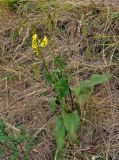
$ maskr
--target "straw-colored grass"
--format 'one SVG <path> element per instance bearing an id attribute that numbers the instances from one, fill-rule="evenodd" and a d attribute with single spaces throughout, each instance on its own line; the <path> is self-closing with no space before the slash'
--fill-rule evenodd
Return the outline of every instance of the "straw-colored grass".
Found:
<path id="1" fill-rule="evenodd" d="M 9 10 L 8 6 L 1 4 L 0 9 L 0 115 L 5 121 L 7 125 L 17 131 L 17 126 L 24 125 L 27 131 L 35 135 L 38 142 L 31 153 L 31 160 L 53 160 L 56 147 L 56 144 L 54 134 L 54 127 L 56 115 L 51 112 L 48 103 L 48 98 L 55 94 L 50 87 L 44 81 L 40 72 L 35 73 L 33 67 L 35 62 L 42 72 L 43 67 L 42 64 L 35 56 L 31 46 L 31 39 L 32 33 L 35 29 L 40 38 L 46 34 L 49 35 L 47 24 L 48 23 L 47 18 L 50 12 L 53 16 L 54 29 L 53 33 L 54 41 L 54 46 L 56 55 L 63 54 L 66 62 L 68 72 L 71 77 L 71 85 L 73 86 L 80 83 L 81 78 L 82 80 L 88 79 L 93 73 L 100 73 L 102 74 L 108 71 L 112 74 L 112 80 L 108 83 L 96 87 L 91 100 L 88 104 L 80 106 L 84 115 L 81 120 L 81 124 L 79 134 L 79 145 L 74 145 L 70 143 L 67 143 L 63 155 L 65 160 L 119 160 L 119 2 L 116 0 L 116 5 L 111 1 L 108 3 L 103 3 L 98 1 L 85 3 L 82 1 L 60 1 L 60 3 L 56 3 L 53 0 L 49 2 L 45 1 L 40 6 L 39 1 L 32 1 L 24 4 L 16 6 L 15 10 Z M 49 50 L 46 50 L 45 56 L 52 70 L 52 59 L 49 54 Z"/>

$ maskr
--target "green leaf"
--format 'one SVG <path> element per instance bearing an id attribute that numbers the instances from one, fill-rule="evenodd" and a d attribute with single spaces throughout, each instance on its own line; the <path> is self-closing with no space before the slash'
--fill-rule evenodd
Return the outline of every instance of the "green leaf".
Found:
<path id="1" fill-rule="evenodd" d="M 95 74 L 92 75 L 91 80 L 93 84 L 93 86 L 99 84 L 109 81 L 112 77 L 110 73 L 107 73 L 103 75 Z"/>
<path id="2" fill-rule="evenodd" d="M 56 127 L 55 134 L 56 138 L 57 148 L 58 150 L 63 147 L 66 136 L 66 130 L 64 125 L 63 120 L 62 118 L 59 118 L 56 123 Z"/>
<path id="3" fill-rule="evenodd" d="M 59 118 L 56 123 L 56 128 L 55 133 L 57 148 L 55 158 L 57 160 L 61 160 L 61 155 L 64 145 L 65 140 L 66 138 L 66 130 L 64 125 L 63 120 L 62 118 Z"/>
<path id="4" fill-rule="evenodd" d="M 49 84 L 53 84 L 53 80 L 51 75 L 45 70 L 43 74 L 44 78 Z"/>
<path id="5" fill-rule="evenodd" d="M 25 146 L 26 151 L 27 155 L 29 154 L 35 144 L 35 140 L 33 136 L 31 135 L 27 138 L 27 142 Z"/>
<path id="6" fill-rule="evenodd" d="M 56 83 L 55 88 L 56 91 L 60 97 L 65 97 L 69 95 L 69 88 L 68 81 L 66 77 L 63 77 Z"/>
<path id="7" fill-rule="evenodd" d="M 20 132 L 17 137 L 16 140 L 17 145 L 18 144 L 22 143 L 27 140 L 27 134 L 24 128 L 22 128 L 21 127 Z"/>
<path id="8" fill-rule="evenodd" d="M 83 81 L 80 82 L 80 86 L 78 86 L 72 89 L 72 90 L 76 96 L 79 96 L 82 102 L 86 102 L 90 97 L 92 93 L 93 89 L 93 87 L 94 87 L 99 84 L 101 84 L 110 80 L 111 78 L 111 74 L 107 73 L 108 74 L 101 75 L 97 74 L 93 74 L 91 78 L 91 79 Z"/>
<path id="9" fill-rule="evenodd" d="M 8 139 L 7 140 L 7 136 L 3 133 L 0 133 L 0 142 L 2 143 L 6 143 Z"/>
<path id="10" fill-rule="evenodd" d="M 5 74 L 3 79 L 10 81 L 12 79 L 12 75 L 9 74 L 11 73 L 7 73 Z"/>
<path id="11" fill-rule="evenodd" d="M 55 111 L 57 107 L 56 98 L 54 97 L 49 100 L 49 104 L 51 108 L 52 112 L 56 112 Z"/>
<path id="12" fill-rule="evenodd" d="M 95 74 L 93 74 L 91 78 L 89 80 L 81 81 L 80 86 L 81 90 L 85 88 L 91 88 L 99 84 L 101 84 L 110 80 L 111 78 L 111 74 L 107 73 L 103 75 Z"/>
<path id="13" fill-rule="evenodd" d="M 19 144 L 23 143 L 25 141 L 25 137 L 24 137 L 20 135 L 19 134 L 16 140 L 16 143 Z"/>
<path id="14" fill-rule="evenodd" d="M 8 136 L 9 143 L 10 142 L 14 142 L 16 138 L 15 139 L 14 133 L 10 133 Z"/>
<path id="15" fill-rule="evenodd" d="M 62 70 L 64 66 L 63 65 L 63 59 L 62 61 L 61 57 L 56 57 L 55 62 L 57 68 L 61 70 Z"/>
<path id="16" fill-rule="evenodd" d="M 3 120 L 1 118 L 0 121 L 0 132 L 6 133 L 5 132 L 6 126 Z"/>
<path id="17" fill-rule="evenodd" d="M 80 84 L 80 90 L 83 90 L 85 88 L 92 88 L 94 85 L 93 81 L 89 80 L 83 80 L 85 81 L 81 81 Z"/>
<path id="18" fill-rule="evenodd" d="M 22 125 L 20 128 L 20 133 L 19 134 L 23 136 L 26 136 L 27 138 L 27 133 L 24 127 Z"/>
<path id="19" fill-rule="evenodd" d="M 7 144 L 7 145 L 9 149 L 9 150 L 14 151 L 16 148 L 15 144 L 11 142 L 10 142 L 8 143 Z"/>
<path id="20" fill-rule="evenodd" d="M 19 157 L 21 153 L 20 154 L 20 149 L 16 147 L 12 152 L 11 155 L 10 160 L 18 160 Z"/>
<path id="21" fill-rule="evenodd" d="M 78 112 L 75 110 L 75 111 L 71 113 L 67 113 L 65 110 L 63 113 L 63 117 L 64 125 L 66 129 L 66 130 L 68 133 L 71 139 L 74 143 L 77 142 L 77 132 L 79 128 L 80 122 L 80 120 Z"/>
<path id="22" fill-rule="evenodd" d="M 2 158 L 4 154 L 4 151 L 1 147 L 0 149 L 0 158 Z"/>
<path id="23" fill-rule="evenodd" d="M 92 88 L 85 88 L 81 90 L 80 91 L 79 95 L 82 102 L 84 102 L 88 101 L 92 93 Z"/>
<path id="24" fill-rule="evenodd" d="M 88 86 L 91 85 L 87 83 L 87 85 L 85 82 L 86 86 L 87 86 L 89 87 L 85 87 L 84 83 L 80 83 L 80 86 L 78 86 L 72 89 L 75 95 L 80 97 L 80 100 L 83 102 L 87 102 L 87 99 L 88 101 L 90 97 L 93 90 L 93 88 Z"/>
<path id="25" fill-rule="evenodd" d="M 51 74 L 52 77 L 55 83 L 56 82 L 58 81 L 61 74 L 60 70 L 58 69 L 54 69 Z"/>

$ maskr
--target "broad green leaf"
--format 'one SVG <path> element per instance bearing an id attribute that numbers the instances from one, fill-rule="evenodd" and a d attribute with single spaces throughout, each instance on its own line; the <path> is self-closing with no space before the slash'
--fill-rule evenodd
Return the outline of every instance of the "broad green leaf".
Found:
<path id="1" fill-rule="evenodd" d="M 110 73 L 107 73 L 103 75 L 95 74 L 92 75 L 91 80 L 93 84 L 93 86 L 99 84 L 109 81 L 111 78 L 112 77 Z"/>
<path id="2" fill-rule="evenodd" d="M 80 84 L 80 86 L 75 87 L 72 89 L 74 92 L 76 96 L 81 95 L 85 95 L 86 93 L 86 95 L 91 92 L 92 86 L 92 82 L 89 80 L 84 80 L 86 81 L 81 81 Z"/>
<path id="3" fill-rule="evenodd" d="M 44 75 L 44 79 L 50 84 L 53 84 L 53 80 L 51 75 L 45 70 L 43 74 Z"/>
<path id="4" fill-rule="evenodd" d="M 66 130 L 64 125 L 63 120 L 62 118 L 59 118 L 56 123 L 56 127 L 55 134 L 56 138 L 57 148 L 58 150 L 63 147 L 65 141 L 66 135 Z"/>
<path id="5" fill-rule="evenodd" d="M 89 99 L 92 92 L 92 89 L 94 88 L 90 87 L 83 87 L 83 85 L 79 85 L 81 86 L 78 86 L 72 89 L 72 90 L 76 96 L 79 96 L 81 101 L 84 102 L 85 102 Z M 87 85 L 88 85 L 88 84 L 87 83 Z"/>
<path id="6" fill-rule="evenodd" d="M 93 74 L 91 78 L 89 80 L 81 81 L 80 86 L 81 89 L 86 88 L 90 88 L 95 86 L 99 84 L 101 84 L 110 80 L 111 78 L 111 74 L 107 73 L 103 75 L 95 74 Z"/>
<path id="7" fill-rule="evenodd" d="M 74 94 L 77 96 L 79 96 L 82 102 L 86 102 L 90 97 L 91 93 L 92 95 L 93 87 L 94 87 L 99 84 L 101 84 L 110 80 L 111 78 L 111 76 L 108 72 L 107 74 L 101 75 L 97 74 L 93 74 L 91 78 L 91 79 L 83 81 L 80 82 L 80 86 L 78 86 L 72 89 L 73 92 L 74 90 Z"/>
<path id="8" fill-rule="evenodd" d="M 64 125 L 71 139 L 74 143 L 77 142 L 77 132 L 79 128 L 80 122 L 80 120 L 78 112 L 75 110 L 75 111 L 71 113 L 67 113 L 65 110 L 63 113 L 63 117 Z"/>
<path id="9" fill-rule="evenodd" d="M 63 149 L 65 140 L 66 138 L 66 130 L 64 125 L 63 120 L 62 118 L 59 118 L 56 123 L 55 138 L 56 136 L 57 151 L 56 149 L 55 159 L 57 160 L 61 160 L 61 153 Z"/>
<path id="10" fill-rule="evenodd" d="M 52 77 L 55 83 L 56 82 L 59 80 L 59 75 L 60 77 L 61 73 L 59 69 L 54 69 L 51 74 Z"/>
<path id="11" fill-rule="evenodd" d="M 54 97 L 49 100 L 49 104 L 51 108 L 52 112 L 56 112 L 55 111 L 57 107 L 56 98 Z"/>
<path id="12" fill-rule="evenodd" d="M 80 90 L 83 90 L 85 88 L 92 88 L 94 85 L 93 81 L 89 80 L 83 80 L 85 81 L 81 81 L 80 84 Z"/>
<path id="13" fill-rule="evenodd" d="M 92 92 L 92 88 L 83 88 L 81 91 L 80 89 L 79 96 L 82 102 L 87 102 L 88 101 L 90 97 Z"/>
<path id="14" fill-rule="evenodd" d="M 81 81 L 80 86 L 81 89 L 86 88 L 91 88 L 99 84 L 101 84 L 110 80 L 111 78 L 111 74 L 107 73 L 108 74 L 101 75 L 97 74 L 93 74 L 91 78 L 91 79 L 83 81 Z"/>
<path id="15" fill-rule="evenodd" d="M 55 89 L 59 96 L 62 97 L 68 96 L 69 92 L 69 88 L 68 81 L 66 77 L 63 77 L 56 83 L 55 88 Z"/>

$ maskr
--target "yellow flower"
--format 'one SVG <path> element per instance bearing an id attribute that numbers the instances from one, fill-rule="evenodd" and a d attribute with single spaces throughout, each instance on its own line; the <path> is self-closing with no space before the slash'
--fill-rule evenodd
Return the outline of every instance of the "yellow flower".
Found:
<path id="1" fill-rule="evenodd" d="M 46 36 L 45 35 L 41 43 L 41 47 L 44 48 L 48 45 L 48 40 Z"/>
<path id="2" fill-rule="evenodd" d="M 37 38 L 37 34 L 34 34 L 32 38 L 34 40 L 38 39 Z"/>
<path id="3" fill-rule="evenodd" d="M 38 42 L 39 42 L 37 34 L 34 34 L 32 37 L 32 48 L 37 50 L 38 48 Z"/>

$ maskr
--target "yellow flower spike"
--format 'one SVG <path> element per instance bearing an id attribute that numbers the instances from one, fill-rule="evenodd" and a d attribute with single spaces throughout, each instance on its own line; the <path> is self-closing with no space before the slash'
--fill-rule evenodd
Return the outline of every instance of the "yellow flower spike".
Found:
<path id="1" fill-rule="evenodd" d="M 46 36 L 45 35 L 41 43 L 41 47 L 44 48 L 48 45 L 48 40 Z"/>
<path id="2" fill-rule="evenodd" d="M 39 42 L 37 34 L 34 34 L 32 37 L 32 48 L 36 50 L 38 49 L 38 42 Z"/>

